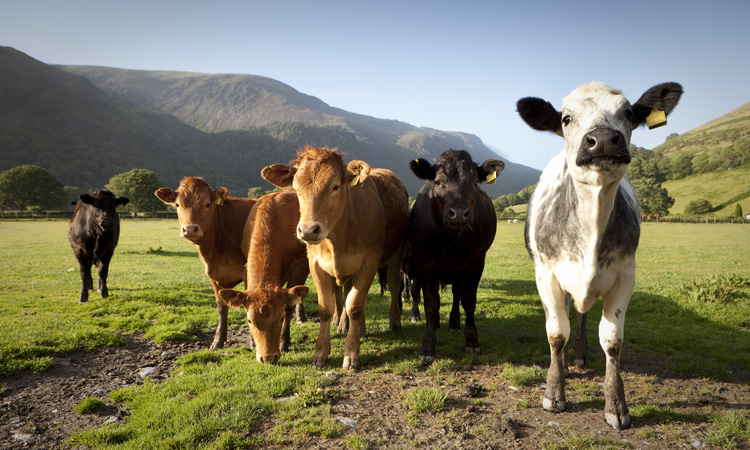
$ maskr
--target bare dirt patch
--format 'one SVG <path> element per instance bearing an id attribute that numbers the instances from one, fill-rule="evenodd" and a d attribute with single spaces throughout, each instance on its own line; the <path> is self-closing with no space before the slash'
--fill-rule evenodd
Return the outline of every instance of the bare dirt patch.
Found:
<path id="1" fill-rule="evenodd" d="M 677 377 L 662 370 L 658 359 L 634 362 L 632 357 L 623 356 L 624 381 L 629 405 L 650 404 L 670 410 L 673 418 L 667 422 L 634 418 L 631 429 L 620 431 L 610 428 L 603 419 L 602 371 L 571 368 L 568 384 L 568 411 L 556 415 L 541 409 L 542 386 L 518 387 L 499 377 L 501 369 L 495 366 L 475 365 L 452 373 L 426 374 L 398 374 L 369 369 L 354 373 L 331 370 L 325 373 L 332 381 L 330 401 L 336 418 L 346 427 L 341 436 L 331 439 L 315 436 L 304 437 L 298 444 L 269 444 L 264 448 L 346 448 L 346 439 L 354 435 L 367 440 L 371 448 L 532 449 L 541 447 L 544 442 L 569 442 L 572 436 L 585 436 L 598 442 L 598 447 L 645 449 L 710 447 L 705 441 L 706 433 L 715 426 L 707 419 L 710 414 L 728 410 L 748 411 L 750 407 L 750 389 L 747 378 L 735 383 Z M 45 449 L 78 448 L 65 443 L 72 433 L 101 426 L 110 421 L 128 420 L 128 413 L 108 400 L 111 391 L 142 382 L 141 369 L 153 367 L 150 377 L 156 381 L 168 378 L 173 362 L 178 356 L 209 347 L 211 336 L 202 336 L 200 343 L 172 342 L 160 345 L 138 336 L 126 336 L 128 347 L 105 347 L 96 351 L 55 356 L 55 366 L 43 374 L 23 373 L 0 379 L 0 386 L 5 385 L 0 397 L 0 449 Z M 443 411 L 415 414 L 404 405 L 403 393 L 419 387 L 434 387 L 446 391 L 447 401 Z M 102 400 L 108 405 L 93 414 L 79 414 L 73 409 L 82 399 L 91 396 Z M 246 330 L 231 330 L 227 346 L 241 346 L 246 344 Z M 274 423 L 266 423 L 253 433 L 272 429 Z"/>

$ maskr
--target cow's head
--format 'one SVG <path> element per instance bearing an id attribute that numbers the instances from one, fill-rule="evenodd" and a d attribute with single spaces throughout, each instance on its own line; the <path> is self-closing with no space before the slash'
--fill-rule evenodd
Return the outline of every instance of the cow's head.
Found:
<path id="1" fill-rule="evenodd" d="M 613 180 L 618 180 L 624 176 L 631 158 L 629 151 L 631 134 L 634 129 L 644 124 L 653 110 L 669 114 L 677 104 L 683 92 L 681 85 L 672 82 L 656 85 L 645 92 L 635 104 L 631 105 L 621 92 L 602 83 L 596 82 L 580 86 L 563 99 L 563 106 L 559 112 L 548 102 L 539 98 L 528 97 L 517 101 L 517 109 L 523 120 L 533 129 L 552 132 L 564 138 L 566 161 L 573 178 L 579 181 L 596 184 L 602 175 Z"/>
<path id="2" fill-rule="evenodd" d="M 492 183 L 504 168 L 505 164 L 501 160 L 489 159 L 481 165 L 475 164 L 469 153 L 463 150 L 451 150 L 442 153 L 436 163 L 432 165 L 426 160 L 421 158 L 410 162 L 410 168 L 417 177 L 426 181 L 425 185 L 420 192 L 428 195 L 432 202 L 435 219 L 453 228 L 459 228 L 471 226 L 474 220 L 474 208 L 481 182 L 488 182 Z"/>
<path id="3" fill-rule="evenodd" d="M 212 190 L 206 181 L 199 177 L 184 177 L 176 191 L 166 187 L 162 187 L 155 191 L 155 195 L 165 203 L 174 205 L 177 211 L 180 224 L 180 236 L 196 244 L 203 235 L 212 229 L 214 217 L 214 208 L 221 207 L 228 195 L 228 190 L 223 187 Z"/>
<path id="4" fill-rule="evenodd" d="M 278 361 L 280 357 L 280 344 L 282 325 L 287 313 L 287 308 L 291 308 L 300 303 L 309 292 L 309 288 L 305 286 L 297 286 L 287 289 L 269 286 L 264 287 L 255 287 L 247 291 L 237 291 L 230 289 L 223 289 L 219 291 L 220 297 L 226 304 L 235 308 L 245 307 L 247 322 L 256 345 L 256 359 L 261 363 Z"/>
<path id="5" fill-rule="evenodd" d="M 276 164 L 263 169 L 261 173 L 264 179 L 279 187 L 291 186 L 297 191 L 300 207 L 300 219 L 297 229 L 297 237 L 309 244 L 318 244 L 326 238 L 342 214 L 349 200 L 348 188 L 361 186 L 369 174 L 370 168 L 368 164 L 362 161 L 354 161 L 344 164 L 342 155 L 329 148 L 316 148 L 308 146 L 298 153 L 298 158 L 289 165 Z"/>
<path id="6" fill-rule="evenodd" d="M 107 230 L 111 229 L 117 218 L 116 208 L 127 204 L 130 200 L 125 197 L 117 197 L 111 192 L 107 190 L 98 190 L 92 195 L 86 194 L 82 194 L 78 197 L 81 203 L 93 206 L 93 214 L 96 226 L 102 230 Z"/>

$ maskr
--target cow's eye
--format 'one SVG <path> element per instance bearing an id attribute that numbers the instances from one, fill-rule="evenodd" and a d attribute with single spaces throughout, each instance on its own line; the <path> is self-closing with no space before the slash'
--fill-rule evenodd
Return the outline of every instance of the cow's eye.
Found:
<path id="1" fill-rule="evenodd" d="M 180 207 L 179 203 L 175 203 L 175 207 L 178 208 Z"/>
<path id="2" fill-rule="evenodd" d="M 335 185 L 332 187 L 332 191 L 338 191 L 339 189 L 339 185 Z"/>
<path id="3" fill-rule="evenodd" d="M 566 115 L 566 116 L 563 117 L 562 120 L 563 125 L 568 125 L 572 120 L 572 118 L 571 117 Z"/>
<path id="4" fill-rule="evenodd" d="M 434 180 L 434 184 L 437 188 L 438 187 L 441 185 L 441 182 L 438 180 Z"/>
<path id="5" fill-rule="evenodd" d="M 206 203 L 206 208 L 209 208 L 211 205 L 211 203 L 209 202 Z"/>
<path id="6" fill-rule="evenodd" d="M 629 110 L 626 110 L 624 114 L 626 119 L 631 122 L 632 122 L 636 119 L 632 110 L 628 109 Z"/>

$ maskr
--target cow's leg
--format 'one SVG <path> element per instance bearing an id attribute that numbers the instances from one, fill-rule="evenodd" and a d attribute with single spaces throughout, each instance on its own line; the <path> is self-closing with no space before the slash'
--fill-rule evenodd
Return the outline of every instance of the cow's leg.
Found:
<path id="1" fill-rule="evenodd" d="M 627 307 L 634 287 L 634 264 L 631 272 L 620 275 L 614 287 L 603 298 L 603 306 L 602 317 L 599 328 L 599 339 L 606 358 L 606 370 L 604 387 L 605 401 L 605 421 L 616 429 L 627 429 L 630 425 L 629 410 L 625 398 L 623 381 L 620 375 L 620 357 L 623 343 L 624 331 L 624 324 Z"/>
<path id="2" fill-rule="evenodd" d="M 436 339 L 435 332 L 439 325 L 439 310 L 440 306 L 439 283 L 435 282 L 426 282 L 421 285 L 424 296 L 423 302 L 425 314 L 426 326 L 423 338 L 422 348 L 420 352 L 420 358 L 425 365 L 431 364 L 435 358 Z"/>
<path id="3" fill-rule="evenodd" d="M 449 330 L 460 330 L 460 310 L 459 306 L 461 302 L 462 288 L 462 281 L 459 279 L 454 281 L 452 285 L 453 302 L 451 311 L 449 317 Z"/>
<path id="4" fill-rule="evenodd" d="M 344 286 L 338 286 L 332 276 L 331 278 L 332 287 L 335 297 L 335 308 L 334 312 L 333 323 L 337 328 L 337 333 L 342 334 L 347 332 L 349 327 L 349 319 L 345 309 L 345 300 L 350 288 L 350 284 L 348 287 Z"/>
<path id="5" fill-rule="evenodd" d="M 287 287 L 300 286 L 305 284 L 309 271 L 309 266 L 306 259 L 293 264 L 295 265 L 289 269 L 289 273 L 286 285 Z M 299 324 L 306 322 L 306 315 L 303 302 L 302 302 L 296 306 L 295 310 L 296 322 Z"/>
<path id="6" fill-rule="evenodd" d="M 281 335 L 280 337 L 279 350 L 282 352 L 288 352 L 289 348 L 290 336 L 290 330 L 292 318 L 296 307 L 289 306 L 285 306 L 285 316 L 282 323 Z"/>
<path id="7" fill-rule="evenodd" d="M 210 346 L 210 350 L 215 350 L 223 348 L 227 338 L 227 319 L 229 307 L 222 300 L 218 293 L 223 287 L 214 280 L 210 280 L 213 288 L 217 310 L 219 318 L 213 341 Z M 255 344 L 251 334 L 249 334 L 248 344 L 251 349 L 255 347 Z M 232 285 L 227 288 L 233 287 Z"/>
<path id="8" fill-rule="evenodd" d="M 102 299 L 107 298 L 108 294 L 107 282 L 108 272 L 109 265 L 112 257 L 112 253 L 102 255 L 97 263 L 97 270 L 98 274 L 97 289 Z"/>
<path id="9" fill-rule="evenodd" d="M 359 368 L 360 340 L 361 336 L 364 335 L 364 326 L 365 322 L 364 317 L 367 294 L 377 272 L 377 260 L 373 264 L 365 260 L 357 272 L 352 279 L 352 285 L 346 299 L 346 311 L 350 320 L 349 330 L 345 342 L 345 349 L 342 368 L 355 370 Z"/>
<path id="10" fill-rule="evenodd" d="M 547 377 L 547 387 L 544 395 L 543 404 L 544 409 L 551 412 L 560 412 L 566 409 L 565 384 L 565 367 L 563 358 L 567 341 L 569 337 L 570 328 L 568 311 L 566 307 L 565 294 L 551 271 L 538 268 L 536 278 L 537 286 L 544 308 L 546 319 L 546 329 L 551 355 L 551 361 Z"/>
<path id="11" fill-rule="evenodd" d="M 588 345 L 586 329 L 587 313 L 577 313 L 577 319 L 576 334 L 574 342 L 574 363 L 577 367 L 582 368 L 586 367 L 590 362 L 588 354 Z"/>
<path id="12" fill-rule="evenodd" d="M 398 258 L 393 258 L 389 262 L 387 275 L 388 287 L 391 297 L 391 301 L 389 314 L 390 330 L 395 331 L 401 329 L 401 310 L 400 291 L 402 284 L 401 274 L 399 266 L 397 262 L 401 255 L 399 253 Z"/>
<path id="13" fill-rule="evenodd" d="M 405 277 L 406 291 L 410 292 L 412 298 L 411 319 L 412 323 L 420 322 L 421 320 L 419 309 L 419 306 L 421 294 L 421 289 L 417 282 L 411 280 L 407 277 Z"/>
<path id="14" fill-rule="evenodd" d="M 91 274 L 91 262 L 83 250 L 76 250 L 75 255 L 78 261 L 81 280 L 82 282 L 82 286 L 79 297 L 79 303 L 87 302 L 89 293 L 88 290 L 93 288 L 93 280 Z"/>
<path id="15" fill-rule="evenodd" d="M 478 332 L 475 323 L 475 312 L 477 297 L 477 291 L 480 279 L 483 272 L 484 263 L 483 260 L 481 265 L 466 271 L 462 282 L 461 303 L 466 317 L 464 330 L 465 338 L 465 348 L 469 353 L 480 354 L 480 348 L 478 340 Z"/>
<path id="16" fill-rule="evenodd" d="M 326 364 L 331 349 L 330 338 L 330 328 L 335 308 L 335 290 L 340 288 L 335 286 L 335 282 L 330 275 L 317 265 L 314 260 L 310 260 L 310 273 L 316 286 L 318 297 L 318 304 L 320 324 L 319 333 L 316 343 L 314 353 L 312 359 L 312 364 L 322 369 Z"/>

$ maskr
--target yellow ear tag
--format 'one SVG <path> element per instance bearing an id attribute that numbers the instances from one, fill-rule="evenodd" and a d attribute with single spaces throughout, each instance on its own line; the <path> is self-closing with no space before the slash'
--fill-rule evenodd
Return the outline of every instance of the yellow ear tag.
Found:
<path id="1" fill-rule="evenodd" d="M 298 305 L 302 303 L 302 298 L 297 296 L 296 296 L 289 302 L 289 306 L 294 306 Z"/>
<path id="2" fill-rule="evenodd" d="M 497 175 L 496 171 L 493 171 L 493 172 L 487 175 L 485 181 L 488 184 L 495 184 L 497 176 Z"/>
<path id="3" fill-rule="evenodd" d="M 657 109 L 652 109 L 650 114 L 646 117 L 646 122 L 650 130 L 666 125 L 667 121 L 665 112 Z"/>
<path id="4" fill-rule="evenodd" d="M 357 186 L 359 183 L 360 178 L 359 175 L 356 175 L 353 179 L 351 183 L 351 186 Z"/>
<path id="5" fill-rule="evenodd" d="M 217 205 L 222 205 L 223 203 L 223 201 L 221 197 L 218 197 L 212 202 Z"/>

